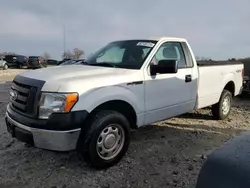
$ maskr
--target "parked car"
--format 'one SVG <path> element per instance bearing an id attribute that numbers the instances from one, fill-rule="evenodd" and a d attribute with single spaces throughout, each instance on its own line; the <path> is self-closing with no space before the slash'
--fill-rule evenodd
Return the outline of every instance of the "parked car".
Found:
<path id="1" fill-rule="evenodd" d="M 127 152 L 130 142 L 130 130 L 134 129 L 205 107 L 212 106 L 212 112 L 214 119 L 221 120 L 225 119 L 229 116 L 232 104 L 232 98 L 240 94 L 242 90 L 243 64 L 239 62 L 202 63 L 197 64 L 193 51 L 185 39 L 165 37 L 153 40 L 126 40 L 111 42 L 88 58 L 83 65 L 67 66 L 60 66 L 56 68 L 49 68 L 37 71 L 29 71 L 16 76 L 10 92 L 10 102 L 7 106 L 6 115 L 6 122 L 7 128 L 11 135 L 22 141 L 30 143 L 39 148 L 60 151 L 75 150 L 96 168 L 107 168 L 117 163 Z"/>
<path id="2" fill-rule="evenodd" d="M 72 60 L 69 58 L 64 58 L 63 60 L 59 61 L 57 65 L 59 65 L 67 61 Z"/>
<path id="3" fill-rule="evenodd" d="M 243 60 L 244 66 L 244 72 L 243 87 L 243 93 L 248 94 L 250 93 L 250 59 L 245 59 L 247 60 Z"/>
<path id="4" fill-rule="evenodd" d="M 47 59 L 49 60 L 45 60 L 47 61 L 47 65 L 57 65 L 58 63 L 58 61 L 53 59 Z"/>
<path id="5" fill-rule="evenodd" d="M 76 65 L 85 64 L 86 62 L 86 60 L 84 59 L 79 59 L 79 61 L 78 59 L 74 65 Z"/>
<path id="6" fill-rule="evenodd" d="M 8 69 L 8 65 L 6 61 L 4 60 L 2 59 L 4 58 L 0 58 L 0 68 L 4 68 L 2 69 L 7 70 Z"/>
<path id="7" fill-rule="evenodd" d="M 20 55 L 6 55 L 4 58 L 4 59 L 7 63 L 8 67 L 23 68 L 25 66 L 27 66 L 27 60 L 28 60 L 26 56 Z"/>
<path id="8" fill-rule="evenodd" d="M 76 63 L 78 61 L 74 60 L 67 60 L 69 61 L 65 61 L 58 65 L 58 66 L 67 65 L 72 65 Z"/>
<path id="9" fill-rule="evenodd" d="M 243 83 L 243 93 L 246 94 L 250 93 L 250 77 L 248 76 L 244 76 Z"/>
<path id="10" fill-rule="evenodd" d="M 62 63 L 57 66 L 61 65 L 59 66 L 64 65 L 77 65 L 81 64 L 85 62 L 85 59 L 81 59 L 77 60 L 69 60 Z"/>
<path id="11" fill-rule="evenodd" d="M 28 60 L 27 67 L 30 68 L 34 69 L 47 67 L 47 63 L 43 57 L 39 56 L 29 56 Z"/>

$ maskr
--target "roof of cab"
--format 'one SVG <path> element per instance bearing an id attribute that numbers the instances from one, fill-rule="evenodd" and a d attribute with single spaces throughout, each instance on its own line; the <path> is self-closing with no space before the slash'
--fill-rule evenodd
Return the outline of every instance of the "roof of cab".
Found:
<path id="1" fill-rule="evenodd" d="M 177 37 L 168 37 L 162 36 L 164 37 L 153 37 L 149 39 L 160 41 L 162 40 L 166 41 L 164 40 L 177 41 L 181 41 L 186 42 L 186 39 Z"/>
<path id="2" fill-rule="evenodd" d="M 159 42 L 160 41 L 170 41 L 183 42 L 187 42 L 187 40 L 183 38 L 175 37 L 166 37 L 162 36 L 164 37 L 152 37 L 146 38 L 134 39 L 136 38 L 130 39 L 122 39 L 125 40 L 141 40 L 145 41 L 150 40 Z"/>

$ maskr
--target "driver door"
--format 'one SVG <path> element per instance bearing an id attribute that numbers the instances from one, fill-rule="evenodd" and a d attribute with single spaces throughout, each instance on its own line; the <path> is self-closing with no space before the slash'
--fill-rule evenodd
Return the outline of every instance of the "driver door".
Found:
<path id="1" fill-rule="evenodd" d="M 188 66 L 181 43 L 177 42 L 166 42 L 161 45 L 156 53 L 152 59 L 150 63 L 156 64 L 160 60 L 166 59 L 171 60 L 178 60 L 178 69 L 177 73 L 171 74 L 167 73 L 159 74 L 152 76 L 150 74 L 150 65 L 144 73 L 145 77 L 145 111 L 146 109 L 145 118 L 145 124 L 149 124 L 158 121 L 167 119 L 171 117 L 185 113 L 193 110 L 195 105 L 195 101 L 196 95 L 194 95 L 196 88 L 196 83 L 194 80 L 188 81 L 186 79 L 189 75 L 192 79 L 193 71 L 192 67 Z"/>

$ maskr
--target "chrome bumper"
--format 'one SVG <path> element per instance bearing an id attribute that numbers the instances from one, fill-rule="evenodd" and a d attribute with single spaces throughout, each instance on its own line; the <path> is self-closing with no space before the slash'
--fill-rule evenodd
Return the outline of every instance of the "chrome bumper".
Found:
<path id="1" fill-rule="evenodd" d="M 5 116 L 7 122 L 22 130 L 24 130 L 32 134 L 34 146 L 38 148 L 51 150 L 58 151 L 66 151 L 75 150 L 80 133 L 81 129 L 77 129 L 66 131 L 60 131 L 46 130 L 34 128 L 29 127 L 19 123 L 11 118 L 10 117 L 7 112 Z"/>

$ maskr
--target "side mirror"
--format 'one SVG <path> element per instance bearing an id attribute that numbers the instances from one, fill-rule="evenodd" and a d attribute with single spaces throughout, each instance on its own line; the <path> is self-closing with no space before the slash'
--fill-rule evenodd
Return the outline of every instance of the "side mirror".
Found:
<path id="1" fill-rule="evenodd" d="M 157 65 L 151 64 L 150 67 L 150 71 L 151 75 L 156 75 L 158 73 L 163 74 L 167 73 L 174 74 L 172 73 L 177 73 L 178 69 L 178 65 L 176 60 L 160 60 Z"/>

